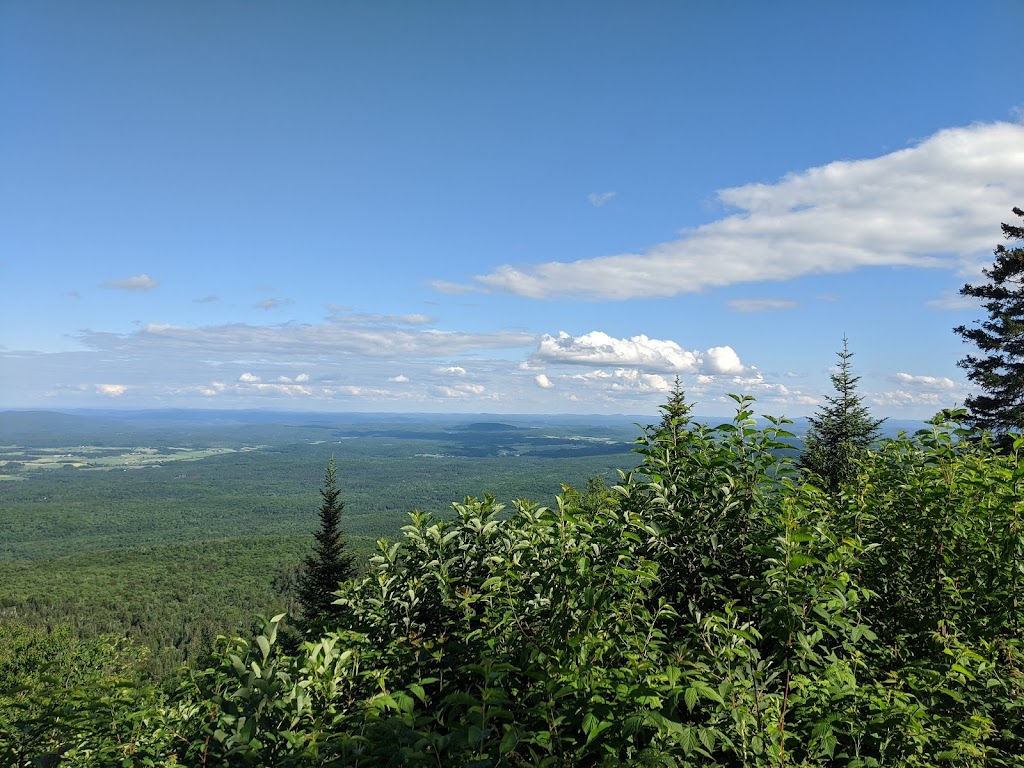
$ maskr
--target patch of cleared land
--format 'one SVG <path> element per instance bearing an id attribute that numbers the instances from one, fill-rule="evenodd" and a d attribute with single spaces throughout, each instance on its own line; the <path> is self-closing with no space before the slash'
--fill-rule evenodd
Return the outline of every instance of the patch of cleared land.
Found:
<path id="1" fill-rule="evenodd" d="M 215 448 L 197 449 L 178 447 L 120 447 L 74 446 L 51 448 L 29 448 L 13 445 L 0 447 L 0 480 L 20 480 L 29 472 L 62 469 L 71 469 L 99 471 L 138 469 L 149 466 L 159 466 L 173 462 L 196 461 L 218 455 L 259 450 L 268 446 L 246 446 L 239 449 L 229 448 Z"/>

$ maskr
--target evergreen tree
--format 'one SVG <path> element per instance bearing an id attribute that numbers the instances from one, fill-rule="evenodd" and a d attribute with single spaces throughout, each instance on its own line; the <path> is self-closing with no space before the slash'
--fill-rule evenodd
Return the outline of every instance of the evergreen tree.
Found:
<path id="1" fill-rule="evenodd" d="M 830 376 L 837 395 L 825 397 L 826 404 L 819 409 L 817 415 L 809 418 L 810 424 L 799 466 L 819 476 L 829 490 L 834 491 L 855 475 L 855 461 L 880 436 L 879 427 L 886 419 L 873 419 L 861 396 L 856 394 L 856 385 L 860 378 L 852 375 L 850 360 L 854 354 L 848 351 L 848 340 L 844 334 L 842 351 L 837 354 L 839 358 L 838 369 Z"/>
<path id="2" fill-rule="evenodd" d="M 990 318 L 969 329 L 962 325 L 953 330 L 967 341 L 972 342 L 985 356 L 968 355 L 957 364 L 968 372 L 966 376 L 986 393 L 967 397 L 965 402 L 975 426 L 1000 432 L 1024 430 L 1024 247 L 1007 248 L 1000 243 L 995 249 L 995 260 L 992 266 L 981 271 L 990 281 L 979 285 L 966 284 L 960 291 L 961 295 L 985 300 L 983 305 Z M 1002 232 L 1008 240 L 1024 240 L 1024 227 L 1002 223 Z M 1024 211 L 1016 207 L 1011 210 L 1019 217 L 1024 217 Z"/>
<path id="3" fill-rule="evenodd" d="M 689 421 L 689 414 L 693 407 L 686 402 L 684 390 L 681 385 L 680 377 L 676 375 L 673 388 L 666 403 L 659 407 L 663 411 L 662 419 L 656 433 L 668 435 L 674 445 L 679 442 L 679 433 Z"/>
<path id="4" fill-rule="evenodd" d="M 313 554 L 305 559 L 305 566 L 298 588 L 298 595 L 303 613 L 303 625 L 308 629 L 319 626 L 339 615 L 339 607 L 333 604 L 335 592 L 340 582 L 346 581 L 354 575 L 354 556 L 348 552 L 344 535 L 340 527 L 340 519 L 344 507 L 336 481 L 336 468 L 333 456 L 328 465 L 324 482 L 320 492 L 322 502 L 319 511 L 321 526 L 314 536 Z"/>

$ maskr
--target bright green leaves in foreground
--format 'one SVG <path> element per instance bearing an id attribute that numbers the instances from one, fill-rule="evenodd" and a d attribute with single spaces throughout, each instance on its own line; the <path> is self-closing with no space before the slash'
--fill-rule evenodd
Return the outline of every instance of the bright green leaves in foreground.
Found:
<path id="1" fill-rule="evenodd" d="M 931 431 L 885 443 L 856 463 L 854 477 L 828 494 L 809 482 L 787 456 L 785 421 L 757 428 L 748 398 L 739 398 L 736 420 L 715 429 L 692 423 L 680 397 L 639 441 L 642 467 L 609 487 L 595 481 L 584 491 L 569 489 L 550 507 L 468 499 L 446 520 L 415 513 L 398 543 L 382 542 L 366 576 L 340 586 L 339 617 L 330 631 L 287 656 L 277 640 L 278 616 L 250 643 L 228 639 L 168 697 L 133 690 L 135 714 L 150 730 L 89 720 L 72 725 L 45 708 L 26 709 L 19 691 L 1 693 L 22 730 L 4 729 L 0 743 L 9 750 L 29 725 L 38 754 L 115 755 L 127 766 L 151 759 L 188 765 L 529 766 L 1013 766 L 1024 752 L 1020 646 L 1024 581 L 1024 476 L 1019 451 L 997 453 L 955 423 L 936 423 Z M 12 754 L 25 765 L 31 750 L 20 745 Z M 91 689 L 102 700 L 105 682 Z"/>

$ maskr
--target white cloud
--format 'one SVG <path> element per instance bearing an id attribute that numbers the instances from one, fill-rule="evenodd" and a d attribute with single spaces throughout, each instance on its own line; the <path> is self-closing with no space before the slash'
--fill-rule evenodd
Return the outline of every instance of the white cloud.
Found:
<path id="1" fill-rule="evenodd" d="M 438 411 L 450 407 L 472 409 L 485 402 L 489 408 L 530 408 L 530 398 L 538 393 L 532 376 L 516 376 L 516 365 L 536 346 L 536 335 L 520 333 L 465 333 L 406 326 L 374 326 L 325 322 L 319 324 L 229 325 L 193 327 L 163 323 L 145 324 L 128 333 L 85 331 L 78 338 L 84 349 L 49 353 L 0 350 L 0 368 L 14 372 L 0 384 L 0 388 L 19 393 L 18 405 L 38 403 L 51 391 L 58 392 L 46 402 L 62 397 L 68 404 L 82 402 L 85 398 L 106 399 L 92 382 L 118 382 L 134 400 L 197 405 L 212 398 L 230 405 L 257 405 L 268 397 L 307 401 L 313 409 L 331 409 L 337 399 L 360 398 L 359 409 Z M 63 390 L 38 382 L 68 382 Z M 75 390 L 71 382 L 90 382 Z"/>
<path id="2" fill-rule="evenodd" d="M 436 283 L 437 289 L 452 293 L 469 289 L 501 291 L 540 299 L 571 294 L 594 298 L 623 299 L 678 295 L 731 284 L 786 280 L 803 275 L 845 272 L 869 266 L 947 267 L 962 259 L 990 248 L 994 221 L 1000 221 L 1013 200 L 1024 199 L 1024 125 L 993 123 L 944 130 L 909 148 L 870 159 L 836 162 L 786 176 L 774 184 L 750 184 L 718 192 L 719 201 L 739 211 L 709 224 L 684 231 L 681 238 L 651 247 L 643 252 L 523 266 L 501 265 L 488 274 L 476 276 L 471 286 Z"/>
<path id="3" fill-rule="evenodd" d="M 77 337 L 86 347 L 139 359 L 194 356 L 202 360 L 276 359 L 290 361 L 322 356 L 334 359 L 349 356 L 372 358 L 444 357 L 473 350 L 524 347 L 534 342 L 535 336 L 518 333 L 468 333 L 406 328 L 338 325 L 333 323 L 260 326 L 240 323 L 205 327 L 190 327 L 151 323 L 134 332 L 126 334 L 85 331 Z"/>
<path id="4" fill-rule="evenodd" d="M 904 390 L 894 390 L 872 396 L 871 400 L 874 405 L 882 407 L 891 407 L 901 408 L 909 406 L 933 406 L 937 408 L 948 407 L 952 405 L 950 401 L 943 398 L 940 394 L 932 392 L 912 392 Z"/>
<path id="5" fill-rule="evenodd" d="M 901 408 L 916 406 L 928 406 L 936 408 L 951 407 L 964 399 L 967 393 L 965 385 L 949 378 L 925 375 L 915 375 L 903 372 L 899 372 L 888 378 L 899 388 L 874 395 L 871 400 L 876 406 Z"/>
<path id="6" fill-rule="evenodd" d="M 762 298 L 760 299 L 735 299 L 728 302 L 729 307 L 735 311 L 745 313 L 754 313 L 766 311 L 785 310 L 797 308 L 799 306 L 796 301 L 782 299 Z"/>
<path id="7" fill-rule="evenodd" d="M 432 387 L 433 394 L 440 397 L 454 399 L 462 399 L 482 395 L 487 390 L 483 385 L 466 383 L 460 383 L 451 385 L 440 385 Z"/>
<path id="8" fill-rule="evenodd" d="M 338 323 L 367 324 L 372 325 L 382 324 L 387 325 L 391 324 L 406 325 L 427 325 L 435 322 L 435 318 L 421 313 L 394 314 L 356 313 L 349 311 L 348 307 L 337 305 L 331 305 L 327 308 L 331 313 L 330 321 Z"/>
<path id="9" fill-rule="evenodd" d="M 633 369 L 617 369 L 612 372 L 601 370 L 595 370 L 587 373 L 574 375 L 570 378 L 576 381 L 598 384 L 602 390 L 612 393 L 628 393 L 633 395 L 647 393 L 665 393 L 671 391 L 673 385 L 661 375 L 644 373 Z"/>
<path id="10" fill-rule="evenodd" d="M 158 281 L 144 273 L 125 279 L 115 279 L 106 281 L 101 286 L 105 287 L 133 291 L 148 291 L 153 289 L 160 285 Z"/>
<path id="11" fill-rule="evenodd" d="M 734 401 L 727 397 L 728 393 L 753 395 L 761 406 L 771 404 L 764 412 L 776 415 L 792 415 L 794 411 L 801 413 L 806 412 L 809 406 L 816 406 L 819 402 L 818 398 L 792 387 L 793 381 L 788 385 L 766 379 L 765 374 L 754 368 L 748 368 L 744 373 L 727 377 L 717 377 L 702 375 L 694 376 L 693 385 L 687 388 L 688 394 L 692 393 L 696 401 L 705 402 L 709 399 L 724 406 L 722 413 L 732 410 L 735 406 Z"/>
<path id="12" fill-rule="evenodd" d="M 265 391 L 293 396 L 295 395 L 312 396 L 316 393 L 311 389 L 300 385 L 292 384 L 258 384 L 257 389 Z"/>
<path id="13" fill-rule="evenodd" d="M 540 374 L 534 377 L 535 383 L 540 387 L 545 389 L 552 388 L 554 385 L 546 374 Z"/>
<path id="14" fill-rule="evenodd" d="M 531 358 L 535 361 L 558 364 L 634 366 L 661 372 L 721 374 L 733 374 L 742 372 L 744 367 L 733 349 L 727 346 L 714 347 L 704 351 L 683 349 L 675 341 L 654 339 L 642 335 L 620 340 L 599 331 L 593 331 L 576 338 L 562 331 L 557 337 L 544 334 Z"/>
<path id="15" fill-rule="evenodd" d="M 711 347 L 705 352 L 697 355 L 701 370 L 713 374 L 737 374 L 746 370 L 735 351 L 729 346 Z"/>
<path id="16" fill-rule="evenodd" d="M 358 386 L 346 385 L 336 387 L 334 391 L 356 397 L 385 397 L 391 394 L 388 390 L 378 389 Z"/>
<path id="17" fill-rule="evenodd" d="M 949 391 L 956 390 L 962 386 L 947 377 L 938 377 L 923 375 L 912 375 L 907 373 L 899 372 L 892 377 L 892 380 L 904 387 L 910 387 L 930 391 Z"/>
<path id="18" fill-rule="evenodd" d="M 94 387 L 97 393 L 105 396 L 114 397 L 118 397 L 124 394 L 128 390 L 127 386 L 118 384 L 98 384 Z"/>
<path id="19" fill-rule="evenodd" d="M 590 204 L 595 207 L 602 207 L 612 199 L 617 193 L 613 191 L 607 191 L 602 193 L 592 193 L 587 196 L 587 199 Z"/>

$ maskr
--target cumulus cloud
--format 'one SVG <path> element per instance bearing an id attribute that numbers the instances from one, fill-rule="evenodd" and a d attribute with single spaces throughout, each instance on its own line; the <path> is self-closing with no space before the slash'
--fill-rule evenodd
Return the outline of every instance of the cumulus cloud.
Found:
<path id="1" fill-rule="evenodd" d="M 523 266 L 502 265 L 490 273 L 476 276 L 471 285 L 434 284 L 449 293 L 470 289 L 505 292 L 539 299 L 571 294 L 589 298 L 624 299 L 675 295 L 740 283 L 788 280 L 802 275 L 845 272 L 870 266 L 949 267 L 958 259 L 990 248 L 992 228 L 1012 200 L 1024 199 L 1024 124 L 994 123 L 943 130 L 912 147 L 870 159 L 839 161 L 786 176 L 774 184 L 755 183 L 719 191 L 719 201 L 739 212 L 683 232 L 681 237 L 640 252 Z"/>
<path id="2" fill-rule="evenodd" d="M 545 389 L 552 388 L 554 385 L 547 375 L 543 374 L 538 374 L 540 375 L 535 376 L 535 383 L 540 387 Z"/>
<path id="3" fill-rule="evenodd" d="M 933 406 L 937 408 L 947 407 L 953 404 L 936 392 L 915 392 L 904 390 L 893 390 L 871 396 L 871 402 L 877 406 L 891 408 L 902 408 L 910 406 Z"/>
<path id="4" fill-rule="evenodd" d="M 99 394 L 111 397 L 119 397 L 127 391 L 127 386 L 119 384 L 97 384 L 95 387 L 95 391 Z"/>
<path id="5" fill-rule="evenodd" d="M 238 379 L 240 382 L 249 383 L 257 383 L 261 381 L 261 377 L 248 372 L 245 372 L 240 375 Z"/>
<path id="6" fill-rule="evenodd" d="M 613 191 L 608 191 L 601 193 L 592 193 L 587 196 L 587 199 L 590 204 L 595 207 L 601 207 L 610 201 L 617 193 Z"/>
<path id="7" fill-rule="evenodd" d="M 898 372 L 890 379 L 904 387 L 911 387 L 923 390 L 932 391 L 951 391 L 960 388 L 960 385 L 947 377 L 939 377 L 924 375 L 913 375 L 902 372 Z"/>
<path id="8" fill-rule="evenodd" d="M 967 392 L 964 385 L 947 377 L 924 375 L 916 375 L 903 372 L 899 372 L 888 378 L 899 388 L 874 395 L 871 401 L 876 405 L 886 407 L 931 406 L 936 408 L 951 407 L 957 402 L 962 402 Z"/>
<path id="9" fill-rule="evenodd" d="M 437 373 L 442 375 L 463 377 L 467 375 L 467 371 L 464 367 L 458 366 L 447 366 L 435 369 Z"/>
<path id="10" fill-rule="evenodd" d="M 611 372 L 600 370 L 596 370 L 581 374 L 572 375 L 571 380 L 599 384 L 602 389 L 614 393 L 628 393 L 633 395 L 643 393 L 663 393 L 671 391 L 672 385 L 666 378 L 658 374 L 650 374 L 641 372 L 634 369 L 617 369 Z"/>
<path id="11" fill-rule="evenodd" d="M 684 349 L 674 341 L 653 339 L 640 335 L 625 339 L 614 338 L 600 331 L 593 331 L 577 338 L 561 331 L 557 337 L 544 334 L 531 358 L 536 362 L 592 366 L 598 365 L 633 366 L 661 372 L 721 374 L 738 374 L 745 370 L 738 356 L 732 348 L 727 346 L 713 347 L 704 351 Z"/>
<path id="12" fill-rule="evenodd" d="M 133 291 L 148 291 L 153 289 L 160 285 L 158 281 L 144 273 L 125 279 L 114 279 L 106 281 L 102 284 L 102 287 Z"/>
<path id="13" fill-rule="evenodd" d="M 401 374 L 387 378 L 387 381 L 391 383 L 407 383 L 411 380 L 407 376 Z"/>
<path id="14" fill-rule="evenodd" d="M 768 311 L 785 310 L 797 308 L 799 306 L 797 302 L 790 300 L 782 299 L 763 298 L 759 299 L 735 299 L 728 302 L 729 307 L 735 311 L 745 313 L 754 313 Z"/>
<path id="15" fill-rule="evenodd" d="M 461 383 L 449 385 L 438 385 L 431 388 L 432 393 L 436 396 L 452 399 L 462 399 L 481 395 L 485 393 L 486 389 L 483 385 L 468 383 Z"/>

